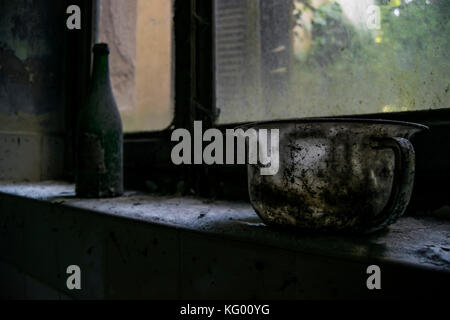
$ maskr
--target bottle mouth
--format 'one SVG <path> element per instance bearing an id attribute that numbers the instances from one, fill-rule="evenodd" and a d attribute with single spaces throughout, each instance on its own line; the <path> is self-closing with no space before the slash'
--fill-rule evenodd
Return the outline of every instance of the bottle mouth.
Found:
<path id="1" fill-rule="evenodd" d="M 94 53 L 104 54 L 108 54 L 110 53 L 109 49 L 108 44 L 104 43 L 98 43 L 94 45 L 93 50 Z"/>

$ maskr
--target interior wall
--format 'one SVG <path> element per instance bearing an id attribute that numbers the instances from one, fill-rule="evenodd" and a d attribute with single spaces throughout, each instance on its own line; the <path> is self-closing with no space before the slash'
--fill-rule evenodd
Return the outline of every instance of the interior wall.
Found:
<path id="1" fill-rule="evenodd" d="M 63 38 L 65 28 L 64 1 L 0 0 L 0 156 L 0 180 L 43 180 L 58 177 L 62 172 L 64 148 L 63 140 L 64 122 L 62 75 L 64 56 Z"/>

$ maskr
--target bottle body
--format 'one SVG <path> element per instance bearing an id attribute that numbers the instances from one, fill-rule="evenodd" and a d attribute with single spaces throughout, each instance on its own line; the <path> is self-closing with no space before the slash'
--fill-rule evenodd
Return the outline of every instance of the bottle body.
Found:
<path id="1" fill-rule="evenodd" d="M 77 163 L 76 196 L 86 198 L 98 198 L 119 196 L 123 194 L 123 138 L 121 118 L 113 94 L 109 78 L 108 49 L 107 44 L 95 44 L 94 49 L 94 64 L 89 94 L 87 101 L 80 111 L 77 128 Z"/>

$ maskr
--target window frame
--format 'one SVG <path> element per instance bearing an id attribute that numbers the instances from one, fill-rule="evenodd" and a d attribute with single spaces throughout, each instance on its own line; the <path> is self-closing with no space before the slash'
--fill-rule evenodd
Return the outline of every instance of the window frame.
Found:
<path id="1" fill-rule="evenodd" d="M 66 12 L 61 12 L 62 22 L 65 32 L 63 42 L 64 51 L 63 80 L 63 101 L 65 125 L 66 133 L 65 138 L 64 165 L 65 179 L 72 181 L 75 179 L 76 160 L 76 130 L 78 115 L 82 105 L 86 102 L 90 79 L 91 62 L 91 58 L 92 47 L 95 42 L 98 5 L 98 0 L 64 0 L 64 9 L 72 5 L 76 5 L 80 7 L 81 15 L 81 30 L 68 30 L 66 27 Z"/>
<path id="2" fill-rule="evenodd" d="M 214 0 L 173 0 L 174 16 L 173 24 L 174 62 L 174 115 L 171 123 L 165 130 L 129 133 L 124 133 L 124 170 L 126 187 L 150 191 L 199 195 L 205 197 L 236 199 L 248 199 L 246 175 L 246 167 L 242 165 L 174 165 L 170 158 L 171 149 L 174 144 L 170 142 L 171 132 L 177 128 L 186 128 L 192 130 L 194 120 L 201 120 L 205 129 L 213 126 L 223 131 L 235 127 L 237 123 L 215 125 L 217 111 L 215 107 L 214 68 Z M 414 210 L 445 204 L 450 205 L 444 191 L 440 186 L 442 182 L 450 180 L 450 148 L 445 148 L 446 141 L 450 141 L 450 108 L 443 109 L 350 115 L 340 117 L 389 119 L 421 123 L 430 127 L 430 133 L 420 134 L 412 141 L 416 149 L 417 159 L 416 181 L 412 201 Z M 83 73 L 67 83 L 78 83 L 67 101 L 74 97 L 73 92 L 80 93 L 85 92 L 90 61 L 86 56 L 93 44 L 97 0 L 76 0 L 90 12 L 86 20 L 87 31 L 77 37 L 77 41 L 72 43 L 71 37 L 65 47 L 73 48 L 77 45 L 88 50 L 76 51 L 84 53 L 78 59 L 82 61 Z M 73 116 L 77 111 L 78 100 L 67 103 L 73 131 Z M 428 155 L 441 158 L 437 165 L 429 163 Z M 430 198 L 433 204 L 426 203 Z M 73 162 L 73 151 L 70 155 Z"/>

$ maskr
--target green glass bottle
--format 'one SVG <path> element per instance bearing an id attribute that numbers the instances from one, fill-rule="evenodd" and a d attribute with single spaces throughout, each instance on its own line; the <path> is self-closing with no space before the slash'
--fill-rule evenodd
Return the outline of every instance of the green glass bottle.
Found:
<path id="1" fill-rule="evenodd" d="M 123 194 L 123 138 L 121 118 L 112 91 L 109 74 L 109 49 L 107 43 L 95 44 L 93 50 L 94 56 L 93 69 L 89 93 L 87 101 L 80 111 L 77 128 L 77 163 L 76 196 L 86 198 L 98 198 L 119 196 Z"/>

